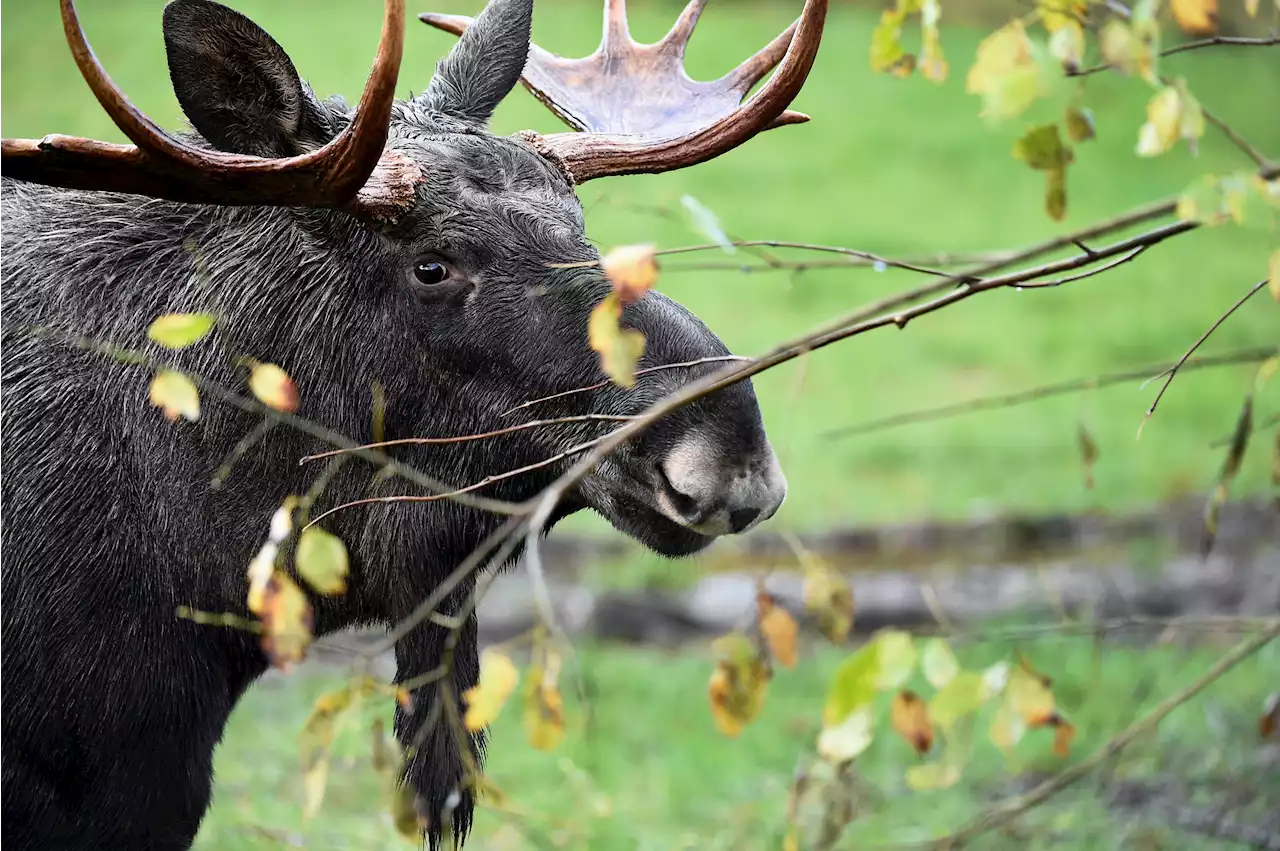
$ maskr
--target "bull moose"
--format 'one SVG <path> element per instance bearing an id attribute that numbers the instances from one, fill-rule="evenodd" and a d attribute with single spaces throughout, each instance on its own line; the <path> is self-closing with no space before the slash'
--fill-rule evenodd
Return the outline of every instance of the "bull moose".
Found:
<path id="1" fill-rule="evenodd" d="M 808 120 L 788 107 L 812 69 L 828 0 L 808 0 L 794 24 L 742 65 L 712 83 L 689 79 L 682 54 L 706 0 L 693 0 L 661 42 L 640 46 L 629 37 L 623 0 L 606 0 L 603 43 L 590 57 L 570 61 L 531 44 L 532 0 L 491 0 L 475 19 L 426 13 L 424 22 L 460 36 L 420 95 L 395 99 L 405 26 L 404 0 L 386 0 L 378 55 L 358 106 L 316 96 L 279 44 L 248 18 L 211 0 L 174 0 L 163 7 L 163 33 L 170 77 L 191 131 L 169 134 L 140 112 L 111 81 L 87 43 L 72 0 L 60 0 L 64 30 L 81 74 L 131 146 L 60 135 L 3 141 L 3 584 L 3 838 L 6 849 L 179 849 L 191 846 L 212 795 L 214 751 L 236 702 L 269 665 L 258 636 L 174 616 L 178 608 L 245 613 L 246 570 L 281 500 L 309 489 L 317 473 L 298 459 L 327 447 L 301 429 L 273 427 L 241 454 L 223 487 L 210 481 L 244 437 L 262 425 L 262 410 L 208 403 L 197 420 L 168 422 L 148 401 L 145 373 L 74 341 L 95 340 L 138 349 L 224 386 L 244 386 L 243 356 L 285 366 L 302 392 L 298 416 L 355 440 L 371 440 L 371 386 L 382 387 L 384 436 L 469 435 L 512 424 L 512 406 L 547 396 L 537 415 L 577 421 L 515 431 L 502 439 L 395 449 L 396 460 L 457 488 L 553 456 L 609 427 L 584 415 L 632 416 L 712 368 L 727 347 L 690 312 L 656 291 L 626 306 L 622 320 L 648 339 L 641 367 L 694 363 L 645 373 L 632 389 L 606 382 L 585 334 L 589 312 L 612 290 L 586 232 L 575 185 L 603 176 L 670 171 L 712 159 L 767 129 Z M 678 557 L 754 527 L 776 512 L 787 490 L 749 381 L 728 385 L 654 423 L 601 460 L 558 504 L 551 522 L 588 508 L 657 553 Z M 312 597 L 316 633 L 402 622 L 503 520 L 476 505 L 441 499 L 419 505 L 373 504 L 333 514 L 323 523 L 351 552 L 347 593 Z M 461 746 L 443 724 L 425 728 L 440 689 L 422 688 L 394 720 L 399 741 L 417 744 L 404 769 L 430 847 L 467 836 L 473 813 Z M 562 133 L 497 136 L 486 128 L 492 112 L 519 80 L 572 129 Z M 170 353 L 145 340 L 146 325 L 162 313 L 211 312 L 216 329 L 196 346 Z M 439 667 L 447 631 L 427 621 L 396 642 L 397 683 Z M 357 461 L 337 467 L 316 509 L 406 486 Z M 534 497 L 565 468 L 555 463 L 495 482 L 483 496 L 512 502 Z M 466 616 L 450 674 L 454 699 L 478 681 L 477 620 Z M 458 612 L 476 584 L 470 576 L 444 598 L 440 611 Z M 477 734 L 468 745 L 478 762 L 486 741 Z"/>

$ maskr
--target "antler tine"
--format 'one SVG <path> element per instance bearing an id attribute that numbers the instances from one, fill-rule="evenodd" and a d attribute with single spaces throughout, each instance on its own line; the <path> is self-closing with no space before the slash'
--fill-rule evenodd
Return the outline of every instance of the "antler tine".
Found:
<path id="1" fill-rule="evenodd" d="M 697 130 L 672 138 L 647 135 L 604 133 L 557 133 L 544 137 L 545 143 L 561 157 L 578 183 L 599 177 L 638 173 L 657 173 L 691 166 L 719 156 L 768 128 L 807 120 L 807 116 L 786 109 L 798 93 L 813 65 L 821 39 L 829 0 L 806 0 L 784 55 L 770 80 L 746 102 Z M 744 79 L 755 73 L 760 64 L 771 64 L 771 57 L 783 34 L 764 49 L 729 76 Z"/>
<path id="2" fill-rule="evenodd" d="M 756 53 L 722 78 L 732 89 L 740 91 L 743 95 L 781 61 L 789 49 L 800 20 L 796 20 L 789 27 Z"/>
<path id="3" fill-rule="evenodd" d="M 604 24 L 600 52 L 607 54 L 613 54 L 621 52 L 632 43 L 626 12 L 626 0 L 605 0 L 604 11 Z"/>
<path id="4" fill-rule="evenodd" d="M 184 202 L 229 205 L 269 205 L 339 208 L 373 219 L 388 219 L 412 204 L 414 186 L 422 177 L 406 157 L 385 150 L 403 48 L 405 16 L 404 0 L 386 0 L 382 31 L 374 65 L 351 124 L 317 151 L 293 157 L 269 159 L 199 149 L 171 136 L 135 107 L 108 75 L 87 42 L 72 0 L 60 0 L 64 30 L 78 67 L 103 109 L 136 147 L 116 145 L 75 137 L 52 135 L 40 140 L 2 140 L 5 175 L 28 181 L 79 189 L 125 192 Z"/>
<path id="5" fill-rule="evenodd" d="M 688 43 L 703 10 L 709 0 L 690 0 L 679 17 L 659 43 L 662 48 L 674 51 L 677 56 L 683 57 Z"/>

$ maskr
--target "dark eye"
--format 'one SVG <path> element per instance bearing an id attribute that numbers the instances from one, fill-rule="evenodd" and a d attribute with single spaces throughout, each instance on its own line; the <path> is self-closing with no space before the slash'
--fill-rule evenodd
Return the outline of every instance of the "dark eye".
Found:
<path id="1" fill-rule="evenodd" d="M 440 263 L 430 260 L 423 260 L 415 264 L 414 273 L 417 280 L 421 283 L 427 285 L 433 285 L 441 283 L 450 277 L 449 269 Z"/>

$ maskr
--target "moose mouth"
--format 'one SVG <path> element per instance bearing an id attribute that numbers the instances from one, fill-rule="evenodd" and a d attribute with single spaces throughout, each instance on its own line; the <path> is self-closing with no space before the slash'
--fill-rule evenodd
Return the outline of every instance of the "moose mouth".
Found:
<path id="1" fill-rule="evenodd" d="M 614 528 L 632 538 L 650 550 L 665 557 L 676 558 L 692 555 L 708 547 L 718 536 L 703 534 L 671 519 L 660 507 L 669 485 L 660 475 L 629 470 L 620 465 L 605 461 L 598 467 L 596 473 L 583 481 L 580 493 L 588 506 L 609 521 Z"/>

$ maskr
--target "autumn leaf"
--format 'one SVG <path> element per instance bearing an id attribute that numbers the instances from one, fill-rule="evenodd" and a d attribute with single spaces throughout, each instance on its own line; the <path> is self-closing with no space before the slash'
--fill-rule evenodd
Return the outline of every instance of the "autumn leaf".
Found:
<path id="1" fill-rule="evenodd" d="M 1175 21 L 1186 34 L 1199 37 L 1215 35 L 1217 31 L 1219 9 L 1217 0 L 1171 0 L 1171 7 Z"/>
<path id="2" fill-rule="evenodd" d="M 947 642 L 940 638 L 932 638 L 925 642 L 921 655 L 921 668 L 926 679 L 935 690 L 939 690 L 946 686 L 960 671 L 960 667 Z"/>
<path id="3" fill-rule="evenodd" d="M 1270 739 L 1275 735 L 1277 728 L 1280 724 L 1280 693 L 1273 693 L 1267 698 L 1262 716 L 1260 717 L 1258 726 L 1259 736 L 1264 739 Z"/>
<path id="4" fill-rule="evenodd" d="M 1028 728 L 1037 728 L 1048 724 L 1055 715 L 1055 699 L 1044 677 L 1038 674 L 1024 662 L 1014 666 L 1010 670 L 1004 692 L 1004 704 L 1017 715 Z"/>
<path id="5" fill-rule="evenodd" d="M 1243 172 L 1224 175 L 1205 175 L 1189 186 L 1179 197 L 1175 212 L 1183 221 L 1193 221 L 1212 227 L 1231 221 L 1238 225 L 1245 221 L 1247 203 L 1255 197 L 1248 190 L 1253 183 L 1251 175 Z M 1261 202 L 1266 203 L 1265 198 L 1258 198 Z"/>
<path id="6" fill-rule="evenodd" d="M 941 761 L 911 766 L 906 771 L 905 780 L 908 787 L 916 791 L 924 791 L 948 788 L 954 785 L 960 779 L 960 767 L 951 763 Z"/>
<path id="7" fill-rule="evenodd" d="M 869 746 L 873 737 L 874 720 L 871 708 L 867 706 L 852 712 L 838 723 L 824 726 L 819 735 L 816 747 L 819 754 L 824 760 L 837 765 L 853 759 Z"/>
<path id="8" fill-rule="evenodd" d="M 1186 88 L 1185 81 L 1180 79 L 1176 84 L 1164 86 L 1149 101 L 1147 107 L 1147 119 L 1140 129 L 1137 154 L 1143 157 L 1157 156 L 1170 150 L 1180 138 L 1187 140 L 1193 148 L 1204 133 L 1205 125 L 1202 106 Z"/>
<path id="9" fill-rule="evenodd" d="M 980 43 L 975 60 L 966 77 L 966 92 L 983 96 L 982 116 L 998 119 L 1013 117 L 1025 111 L 1035 99 L 1048 91 L 1048 82 L 1040 65 L 1038 55 L 1039 49 L 1029 37 L 1022 22 L 1016 19 L 989 35 Z"/>
<path id="10" fill-rule="evenodd" d="M 1084 51 L 1084 34 L 1083 27 L 1075 21 L 1070 21 L 1065 25 L 1052 32 L 1049 43 L 1049 52 L 1060 64 L 1065 71 L 1074 72 L 1080 68 Z"/>
<path id="11" fill-rule="evenodd" d="M 250 562 L 245 575 L 249 583 L 247 598 L 247 607 L 250 612 L 259 616 L 265 611 L 267 590 L 276 571 L 276 561 L 278 554 L 278 545 L 268 540 Z"/>
<path id="12" fill-rule="evenodd" d="M 1094 467 L 1098 457 L 1098 448 L 1095 440 L 1086 425 L 1082 422 L 1078 424 L 1077 437 L 1085 472 L 1085 487 L 1091 491 L 1094 487 Z"/>
<path id="13" fill-rule="evenodd" d="M 621 304 L 626 305 L 639 300 L 656 282 L 658 275 L 658 267 L 654 246 L 649 244 L 617 246 L 602 257 L 602 268 Z"/>
<path id="14" fill-rule="evenodd" d="M 261 644 L 272 665 L 283 670 L 287 670 L 302 659 L 312 639 L 312 630 L 314 626 L 314 614 L 310 603 L 298 585 L 284 572 L 276 569 L 272 574 L 262 597 L 262 612 L 260 616 L 262 627 Z"/>
<path id="15" fill-rule="evenodd" d="M 1014 143 L 1012 155 L 1033 169 L 1044 171 L 1046 175 L 1045 207 L 1049 215 L 1057 221 L 1064 217 L 1066 209 L 1066 168 L 1074 162 L 1074 152 L 1063 142 L 1056 122 L 1032 127 Z"/>
<path id="16" fill-rule="evenodd" d="M 950 729 L 962 718 L 978 711 L 989 697 L 989 690 L 982 676 L 972 672 L 962 671 L 955 676 L 933 696 L 929 703 L 928 711 L 935 724 L 945 730 Z"/>
<path id="17" fill-rule="evenodd" d="M 1069 756 L 1071 746 L 1076 734 L 1075 726 L 1056 714 L 1049 720 L 1049 725 L 1055 729 L 1053 749 L 1054 754 L 1060 758 L 1065 759 Z"/>
<path id="18" fill-rule="evenodd" d="M 645 348 L 645 338 L 642 333 L 633 329 L 622 329 L 619 323 L 622 307 L 616 293 L 610 293 L 591 312 L 588 324 L 588 339 L 590 347 L 600 355 L 602 369 L 610 379 L 620 386 L 631 389 L 636 384 L 634 372 Z"/>
<path id="19" fill-rule="evenodd" d="M 1141 36 L 1132 25 L 1116 18 L 1112 18 L 1102 28 L 1099 38 L 1100 49 L 1104 59 L 1128 76 L 1138 76 L 1152 83 L 1156 82 L 1155 71 L 1155 49 L 1151 41 Z"/>
<path id="20" fill-rule="evenodd" d="M 798 624 L 787 610 L 777 605 L 775 598 L 761 587 L 757 593 L 757 605 L 758 627 L 771 653 L 784 667 L 794 668 L 797 662 L 797 644 Z"/>
<path id="21" fill-rule="evenodd" d="M 198 421 L 200 414 L 200 401 L 197 388 L 185 375 L 168 369 L 161 369 L 154 377 L 149 388 L 150 404 L 161 409 L 165 417 L 175 422 L 180 416 L 190 421 Z"/>
<path id="22" fill-rule="evenodd" d="M 841 722 L 851 713 L 873 702 L 877 689 L 877 683 L 880 675 L 879 660 L 879 646 L 873 642 L 868 642 L 841 664 L 833 676 L 825 704 L 823 717 L 825 725 L 832 726 Z"/>
<path id="23" fill-rule="evenodd" d="M 750 639 L 740 633 L 731 633 L 714 640 L 712 649 L 718 660 L 708 685 L 708 695 L 715 724 L 722 734 L 735 738 L 758 714 L 762 706 L 770 674 L 769 669 Z"/>
<path id="24" fill-rule="evenodd" d="M 879 23 L 873 31 L 870 46 L 870 65 L 872 71 L 878 73 L 891 71 L 904 65 L 910 56 L 911 67 L 914 67 L 914 58 L 907 54 L 901 44 L 902 25 L 905 19 L 905 12 L 896 8 L 883 10 Z"/>
<path id="25" fill-rule="evenodd" d="M 547 752 L 555 750 L 563 740 L 565 729 L 562 698 L 557 685 L 560 662 L 558 655 L 547 650 L 542 664 L 530 666 L 526 690 L 523 721 L 530 744 L 535 748 Z"/>
<path id="26" fill-rule="evenodd" d="M 802 553 L 802 561 L 804 576 L 803 594 L 806 611 L 815 617 L 819 631 L 833 644 L 842 644 L 846 639 L 853 623 L 855 607 L 853 593 L 847 581 L 825 561 L 808 553 Z"/>
<path id="27" fill-rule="evenodd" d="M 339 538 L 317 526 L 305 528 L 299 538 L 295 555 L 295 562 L 299 576 L 318 592 L 327 595 L 340 595 L 345 593 L 348 570 L 348 554 L 345 546 Z"/>
<path id="28" fill-rule="evenodd" d="M 1007 753 L 1011 751 L 1022 738 L 1026 730 L 1026 724 L 1017 712 L 1006 703 L 1001 703 L 997 708 L 993 717 L 989 733 L 991 740 L 996 747 Z"/>
<path id="29" fill-rule="evenodd" d="M 921 75 L 934 82 L 942 82 L 948 77 L 949 67 L 942 48 L 938 23 L 941 15 L 940 0 L 922 0 L 921 9 L 922 52 L 920 66 Z"/>
<path id="30" fill-rule="evenodd" d="M 1277 302 L 1280 302 L 1280 249 L 1276 249 L 1271 255 L 1269 259 L 1267 272 L 1268 276 L 1268 285 L 1270 293 Z"/>
<path id="31" fill-rule="evenodd" d="M 296 412 L 299 402 L 299 393 L 290 376 L 279 366 L 269 363 L 254 363 L 248 382 L 250 390 L 257 399 L 273 409 L 287 413 Z"/>
<path id="32" fill-rule="evenodd" d="M 933 732 L 926 704 L 914 691 L 904 690 L 896 694 L 891 707 L 891 722 L 895 731 L 912 746 L 918 755 L 924 755 L 931 749 L 933 742 Z"/>
<path id="33" fill-rule="evenodd" d="M 1093 114 L 1089 109 L 1080 107 L 1071 107 L 1066 110 L 1064 122 L 1070 139 L 1077 142 L 1087 141 L 1095 138 L 1096 132 Z"/>
<path id="34" fill-rule="evenodd" d="M 215 318 L 212 314 L 198 313 L 187 314 L 166 314 L 157 318 L 148 326 L 147 333 L 148 338 L 166 348 L 175 350 L 189 347 L 205 337 L 214 326 Z"/>
<path id="35" fill-rule="evenodd" d="M 519 680 L 519 671 L 508 656 L 491 647 L 482 651 L 480 659 L 480 675 L 477 684 L 463 692 L 466 709 L 464 716 L 464 727 L 473 732 L 482 730 L 496 719 L 503 705 L 515 688 Z"/>
<path id="36" fill-rule="evenodd" d="M 886 628 L 878 631 L 874 639 L 878 649 L 877 657 L 878 673 L 876 684 L 877 689 L 886 691 L 899 688 L 904 685 L 914 671 L 918 656 L 911 634 L 902 630 Z"/>
<path id="37" fill-rule="evenodd" d="M 1088 11 L 1089 0 L 1041 0 L 1035 5 L 1043 24 L 1048 31 L 1055 33 L 1064 28 L 1080 27 Z"/>
<path id="38" fill-rule="evenodd" d="M 349 683 L 340 689 L 323 694 L 315 703 L 300 735 L 299 749 L 303 782 L 303 808 L 304 818 L 311 819 L 317 814 L 326 790 L 332 748 L 340 718 L 353 707 L 357 689 Z"/>

